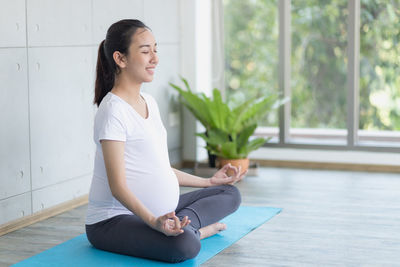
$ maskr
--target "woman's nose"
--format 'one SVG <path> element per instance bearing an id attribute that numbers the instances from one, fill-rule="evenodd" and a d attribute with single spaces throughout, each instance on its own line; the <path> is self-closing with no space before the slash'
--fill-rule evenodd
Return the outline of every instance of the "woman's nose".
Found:
<path id="1" fill-rule="evenodd" d="M 157 53 L 153 52 L 152 51 L 151 63 L 157 64 L 158 62 L 158 57 Z"/>

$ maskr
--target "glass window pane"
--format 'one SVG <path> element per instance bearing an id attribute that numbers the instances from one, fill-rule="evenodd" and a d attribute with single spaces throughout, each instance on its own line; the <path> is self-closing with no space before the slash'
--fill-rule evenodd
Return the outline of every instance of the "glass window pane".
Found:
<path id="1" fill-rule="evenodd" d="M 291 66 L 292 114 L 290 134 L 291 142 L 312 142 L 334 144 L 346 144 L 347 88 L 347 49 L 348 9 L 346 0 L 327 1 L 313 0 L 293 0 L 291 3 L 292 51 Z"/>
<path id="2" fill-rule="evenodd" d="M 361 0 L 360 21 L 360 113 L 359 134 L 360 144 L 380 144 L 400 141 L 400 46 L 400 1 L 386 0 Z"/>
<path id="3" fill-rule="evenodd" d="M 257 97 L 279 92 L 278 83 L 278 63 L 279 59 L 278 48 L 278 8 L 277 1 L 245 0 L 224 0 L 224 28 L 225 34 L 224 38 L 225 54 L 225 80 L 227 96 L 232 99 L 232 103 L 239 102 L 252 97 Z M 273 135 L 277 136 L 278 116 L 278 110 L 274 110 L 266 115 L 259 125 L 270 127 L 266 132 L 274 132 Z"/>

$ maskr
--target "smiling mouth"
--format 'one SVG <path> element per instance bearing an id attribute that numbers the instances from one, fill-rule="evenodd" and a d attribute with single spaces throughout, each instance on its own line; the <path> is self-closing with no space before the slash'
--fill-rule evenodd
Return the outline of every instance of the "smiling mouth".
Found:
<path id="1" fill-rule="evenodd" d="M 151 68 L 146 68 L 147 72 L 151 73 L 149 74 L 154 74 L 155 67 L 149 67 Z"/>

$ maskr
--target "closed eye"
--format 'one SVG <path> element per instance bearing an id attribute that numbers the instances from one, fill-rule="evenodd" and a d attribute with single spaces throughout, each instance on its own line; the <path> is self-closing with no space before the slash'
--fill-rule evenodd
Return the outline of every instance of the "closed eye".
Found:
<path id="1" fill-rule="evenodd" d="M 141 53 L 145 54 L 149 54 L 151 52 L 148 51 L 144 51 Z M 154 51 L 152 52 L 157 53 L 157 50 L 154 50 L 156 51 Z"/>

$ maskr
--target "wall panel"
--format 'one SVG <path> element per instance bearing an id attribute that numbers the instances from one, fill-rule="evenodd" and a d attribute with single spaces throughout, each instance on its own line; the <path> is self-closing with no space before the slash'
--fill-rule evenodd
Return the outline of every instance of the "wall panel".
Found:
<path id="1" fill-rule="evenodd" d="M 119 20 L 124 19 L 136 19 L 143 20 L 143 0 L 118 0 L 114 1 L 104 0 L 93 0 L 93 43 L 98 44 L 105 39 L 107 30 L 111 24 Z"/>
<path id="2" fill-rule="evenodd" d="M 30 190 L 30 173 L 29 150 L 29 119 L 27 77 L 26 48 L 5 48 L 0 50 L 0 114 L 0 199 L 23 193 Z"/>
<path id="3" fill-rule="evenodd" d="M 49 185 L 90 172 L 93 168 L 92 133 L 93 126 L 92 91 L 92 55 L 90 47 L 51 47 L 46 48 L 29 48 L 29 61 L 30 75 L 29 79 L 31 106 L 30 104 L 32 151 L 32 182 L 33 190 Z"/>
<path id="4" fill-rule="evenodd" d="M 92 40 L 91 0 L 59 0 L 55 1 L 51 0 L 27 0 L 28 38 L 28 46 L 55 46 L 78 45 L 90 45 Z"/>
<path id="5" fill-rule="evenodd" d="M 26 44 L 26 31 L 25 8 L 25 0 L 16 0 L 14 1 L 0 0 L 0 18 L 0 47 L 24 47 Z"/>
<path id="6" fill-rule="evenodd" d="M 24 216 L 30 215 L 31 213 L 31 192 L 28 192 L 23 194 L 15 196 L 2 200 L 0 200 L 0 225 L 8 222 L 14 220 L 18 219 Z"/>
<path id="7" fill-rule="evenodd" d="M 39 189 L 32 192 L 32 204 L 34 213 L 42 210 L 62 203 L 84 195 L 88 192 L 90 185 L 91 175 L 83 175 L 83 176 L 65 181 L 61 183 L 56 184 Z"/>
<path id="8" fill-rule="evenodd" d="M 151 28 L 155 35 L 158 43 L 179 43 L 179 0 L 152 0 L 150 1 L 144 1 L 144 22 Z"/>

